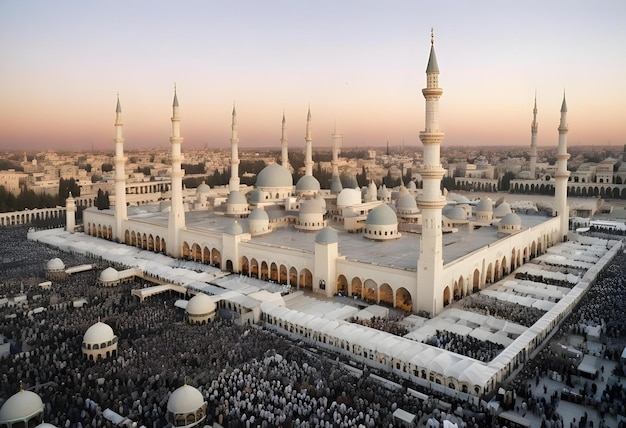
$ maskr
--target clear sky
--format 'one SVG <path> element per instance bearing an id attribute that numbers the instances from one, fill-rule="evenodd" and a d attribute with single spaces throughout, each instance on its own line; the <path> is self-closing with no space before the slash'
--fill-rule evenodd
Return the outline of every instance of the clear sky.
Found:
<path id="1" fill-rule="evenodd" d="M 569 144 L 626 144 L 626 4 L 624 0 L 602 1 L 421 1 L 321 0 L 315 1 L 273 0 L 131 1 L 1 0 L 0 9 L 0 150 L 79 149 L 113 150 L 116 93 L 121 95 L 126 150 L 169 145 L 171 108 L 174 83 L 178 89 L 184 147 L 229 147 L 231 106 L 236 103 L 241 147 L 279 147 L 282 113 L 286 114 L 290 148 L 304 148 L 306 110 L 311 105 L 313 145 L 329 146 L 334 124 L 344 136 L 344 146 L 414 145 L 421 148 L 418 135 L 424 127 L 424 100 L 422 94 L 430 45 L 430 27 L 435 29 L 435 45 L 441 76 L 440 123 L 446 135 L 443 145 L 530 145 L 533 98 L 537 91 L 539 146 L 557 146 L 560 103 L 565 89 L 569 111 Z"/>

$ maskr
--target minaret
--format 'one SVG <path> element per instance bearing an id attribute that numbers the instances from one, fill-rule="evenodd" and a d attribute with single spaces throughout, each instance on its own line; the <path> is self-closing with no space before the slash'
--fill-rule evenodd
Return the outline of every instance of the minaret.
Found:
<path id="1" fill-rule="evenodd" d="M 118 93 L 116 111 L 116 118 L 115 123 L 116 135 L 114 139 L 115 145 L 115 173 L 114 177 L 115 185 L 115 226 L 113 239 L 118 242 L 124 242 L 124 234 L 123 225 L 125 220 L 127 220 L 127 211 L 125 177 L 125 166 L 126 158 L 124 154 L 123 144 L 124 140 L 123 135 L 122 112 Z"/>
<path id="2" fill-rule="evenodd" d="M 167 254 L 173 257 L 180 257 L 180 249 L 179 234 L 181 229 L 185 228 L 185 215 L 183 203 L 182 186 L 182 180 L 185 172 L 181 168 L 181 164 L 183 160 L 183 156 L 181 152 L 181 145 L 184 139 L 180 135 L 180 122 L 179 105 L 175 87 L 175 92 L 173 102 L 173 114 L 171 119 L 172 125 L 172 136 L 170 137 L 172 170 L 171 175 L 171 209 L 169 214 L 168 227 Z"/>
<path id="3" fill-rule="evenodd" d="M 332 136 L 333 145 L 332 148 L 332 157 L 331 164 L 332 168 L 331 183 L 330 187 L 331 193 L 336 194 L 340 193 L 342 189 L 341 181 L 340 181 L 338 165 L 339 161 L 338 159 L 339 155 L 342 145 L 343 138 L 342 134 L 338 134 L 336 130 L 336 123 L 334 129 Z"/>
<path id="4" fill-rule="evenodd" d="M 536 171 L 537 149 L 537 137 L 538 125 L 536 120 L 537 116 L 536 94 L 535 97 L 533 112 L 533 121 L 531 125 L 531 140 L 530 163 L 530 172 L 529 170 L 530 179 L 534 180 L 536 177 Z"/>
<path id="5" fill-rule="evenodd" d="M 438 79 L 439 71 L 434 48 L 434 37 L 431 29 L 431 46 L 429 59 L 426 71 L 427 85 L 422 91 L 426 103 L 425 110 L 425 130 L 420 133 L 420 139 L 423 144 L 423 165 L 418 171 L 423 180 L 423 192 L 417 199 L 417 203 L 422 213 L 422 229 L 417 270 L 417 295 L 414 300 L 414 308 L 419 311 L 424 311 L 432 315 L 437 314 L 443 307 L 443 295 L 442 278 L 443 266 L 442 243 L 442 210 L 446 202 L 440 189 L 441 180 L 445 173 L 440 163 L 440 145 L 444 137 L 444 133 L 439 127 L 439 100 L 443 92 L 438 86 Z"/>
<path id="6" fill-rule="evenodd" d="M 311 121 L 311 112 L 309 107 L 307 116 L 306 133 L 305 137 L 306 145 L 305 159 L 304 163 L 305 167 L 305 176 L 312 176 L 313 174 L 312 146 L 312 140 L 310 127 Z"/>
<path id="7" fill-rule="evenodd" d="M 75 200 L 70 191 L 66 201 L 66 231 L 69 233 L 75 233 L 75 218 L 77 209 L 76 207 Z"/>
<path id="8" fill-rule="evenodd" d="M 566 240 L 569 226 L 569 212 L 567 204 L 567 187 L 570 173 L 567 169 L 567 162 L 570 156 L 567 152 L 567 135 L 568 131 L 567 116 L 567 107 L 564 93 L 561 109 L 560 123 L 558 128 L 559 134 L 557 158 L 556 181 L 555 193 L 554 214 L 560 217 L 560 235 L 561 239 Z"/>
<path id="9" fill-rule="evenodd" d="M 288 140 L 286 134 L 286 121 L 284 111 L 283 114 L 282 121 L 281 140 L 280 138 L 281 146 L 281 162 L 282 166 L 289 170 L 290 170 L 289 164 L 288 151 Z"/>
<path id="10" fill-rule="evenodd" d="M 231 144 L 231 176 L 229 182 L 229 191 L 238 191 L 240 183 L 239 172 L 239 164 L 240 162 L 238 156 L 238 139 L 236 119 L 236 114 L 235 105 L 233 105 L 232 115 L 232 119 Z"/>

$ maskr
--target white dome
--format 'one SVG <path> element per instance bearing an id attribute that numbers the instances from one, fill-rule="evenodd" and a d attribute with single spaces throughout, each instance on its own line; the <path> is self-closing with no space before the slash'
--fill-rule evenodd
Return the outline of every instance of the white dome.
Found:
<path id="1" fill-rule="evenodd" d="M 272 163 L 261 170 L 257 177 L 256 183 L 256 187 L 291 187 L 293 184 L 293 178 L 290 172 L 284 167 L 275 163 Z"/>
<path id="2" fill-rule="evenodd" d="M 167 407 L 168 412 L 175 414 L 183 414 L 194 413 L 204 405 L 205 401 L 200 391 L 196 388 L 189 385 L 184 385 L 173 391 L 168 400 Z"/>
<path id="3" fill-rule="evenodd" d="M 401 191 L 396 203 L 396 207 L 398 210 L 416 212 L 417 210 L 417 204 L 415 199 L 412 194 L 405 190 L 406 191 Z"/>
<path id="4" fill-rule="evenodd" d="M 262 202 L 266 199 L 266 193 L 259 189 L 256 189 L 249 193 L 249 198 L 251 203 L 255 203 Z"/>
<path id="5" fill-rule="evenodd" d="M 325 227 L 316 235 L 315 242 L 321 244 L 329 244 L 338 242 L 338 236 L 337 231 L 332 228 L 327 226 Z"/>
<path id="6" fill-rule="evenodd" d="M 510 204 L 506 202 L 502 202 L 501 204 L 497 206 L 494 210 L 494 214 L 498 217 L 502 217 L 509 213 L 512 213 Z"/>
<path id="7" fill-rule="evenodd" d="M 457 206 L 452 208 L 448 211 L 447 211 L 446 215 L 449 219 L 458 220 L 465 220 L 467 219 L 465 210 L 462 208 Z"/>
<path id="8" fill-rule="evenodd" d="M 315 192 L 320 190 L 320 183 L 315 177 L 306 175 L 299 179 L 296 185 L 296 191 L 315 191 Z"/>
<path id="9" fill-rule="evenodd" d="M 99 280 L 103 282 L 113 282 L 119 280 L 119 274 L 117 270 L 111 267 L 109 267 L 105 269 L 100 273 Z"/>
<path id="10" fill-rule="evenodd" d="M 371 180 L 367 188 L 367 193 L 375 197 L 377 196 L 377 189 L 375 183 L 372 181 Z"/>
<path id="11" fill-rule="evenodd" d="M 446 204 L 442 209 L 442 214 L 446 216 L 448 216 L 448 214 L 451 210 L 455 208 L 456 206 L 452 204 Z"/>
<path id="12" fill-rule="evenodd" d="M 230 191 L 226 204 L 231 205 L 235 204 L 236 205 L 247 205 L 247 200 L 244 194 L 239 191 Z"/>
<path id="13" fill-rule="evenodd" d="M 408 190 L 416 190 L 417 187 L 416 186 L 415 182 L 412 180 L 410 180 L 406 186 Z"/>
<path id="14" fill-rule="evenodd" d="M 37 394 L 30 391 L 21 390 L 6 400 L 6 401 L 0 410 L 0 423 L 21 420 L 28 420 L 39 413 L 43 413 L 43 403 L 41 399 Z"/>
<path id="15" fill-rule="evenodd" d="M 46 263 L 46 270 L 50 271 L 54 271 L 65 270 L 65 266 L 63 261 L 59 258 L 53 258 Z"/>
<path id="16" fill-rule="evenodd" d="M 111 341 L 116 337 L 111 327 L 105 323 L 99 321 L 91 326 L 85 333 L 83 337 L 83 343 L 98 343 L 96 344 L 105 343 Z"/>
<path id="17" fill-rule="evenodd" d="M 262 208 L 256 208 L 256 209 L 252 211 L 248 217 L 249 222 L 250 221 L 269 221 L 269 217 L 266 211 Z"/>
<path id="18" fill-rule="evenodd" d="M 393 209 L 386 204 L 382 204 L 369 212 L 366 221 L 366 225 L 396 225 L 398 222 L 396 214 Z"/>
<path id="19" fill-rule="evenodd" d="M 38 425 L 34 428 L 58 428 L 54 425 L 49 423 L 42 423 Z"/>
<path id="20" fill-rule="evenodd" d="M 211 313 L 216 310 L 216 305 L 214 301 L 207 295 L 203 293 L 199 293 L 190 299 L 188 303 L 186 308 L 186 312 L 191 315 L 202 315 Z"/>
<path id="21" fill-rule="evenodd" d="M 227 228 L 226 233 L 232 235 L 238 235 L 243 233 L 243 230 L 240 224 L 235 220 L 231 225 Z"/>
<path id="22" fill-rule="evenodd" d="M 320 193 L 315 194 L 315 198 L 318 202 L 319 200 L 320 205 L 325 212 L 326 210 L 326 201 Z"/>
<path id="23" fill-rule="evenodd" d="M 341 191 L 337 197 L 337 206 L 339 207 L 352 206 L 361 204 L 361 191 L 358 189 L 350 188 L 346 188 Z"/>
<path id="24" fill-rule="evenodd" d="M 199 194 L 204 193 L 208 193 L 210 190 L 210 186 L 206 184 L 204 183 L 206 182 L 202 182 L 196 189 L 196 193 Z"/>
<path id="25" fill-rule="evenodd" d="M 513 213 L 508 213 L 500 220 L 500 224 L 504 225 L 521 226 L 522 222 L 520 217 L 517 214 Z"/>
<path id="26" fill-rule="evenodd" d="M 491 199 L 487 198 L 488 199 L 481 199 L 477 205 L 476 207 L 476 211 L 479 212 L 493 212 L 493 202 Z"/>

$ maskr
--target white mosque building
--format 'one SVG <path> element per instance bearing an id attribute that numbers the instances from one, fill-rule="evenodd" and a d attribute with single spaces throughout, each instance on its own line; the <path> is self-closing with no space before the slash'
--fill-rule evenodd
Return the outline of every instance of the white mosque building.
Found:
<path id="1" fill-rule="evenodd" d="M 336 166 L 342 136 L 333 132 L 333 178 L 330 189 L 323 189 L 313 175 L 311 110 L 307 114 L 305 138 L 305 175 L 294 185 L 289 167 L 285 117 L 282 123 L 282 164 L 270 164 L 259 173 L 253 191 L 239 185 L 237 119 L 235 107 L 232 112 L 231 177 L 224 205 L 207 209 L 207 204 L 185 203 L 183 188 L 181 119 L 178 98 L 174 92 L 171 141 L 172 164 L 171 205 L 126 206 L 124 191 L 125 187 L 122 112 L 118 96 L 115 125 L 115 207 L 106 210 L 86 209 L 83 215 L 84 233 L 178 258 L 185 258 L 220 266 L 222 270 L 267 279 L 330 297 L 340 293 L 386 304 L 420 314 L 437 315 L 452 301 L 480 290 L 565 239 L 568 231 L 567 180 L 567 107 L 563 97 L 559 135 L 555 215 L 551 217 L 519 214 L 506 217 L 493 215 L 500 208 L 487 201 L 454 204 L 464 209 L 446 210 L 447 201 L 441 190 L 441 180 L 445 172 L 440 163 L 440 147 L 444 134 L 439 125 L 439 100 L 443 92 L 438 83 L 439 70 L 432 42 L 426 73 L 427 86 L 422 91 L 426 101 L 424 132 L 420 133 L 424 154 L 420 172 L 424 189 L 400 189 L 398 198 L 390 201 L 388 189 L 366 189 L 364 197 L 360 189 L 341 187 Z M 417 233 L 399 232 L 405 222 L 418 224 Z M 75 228 L 68 212 L 68 228 Z"/>

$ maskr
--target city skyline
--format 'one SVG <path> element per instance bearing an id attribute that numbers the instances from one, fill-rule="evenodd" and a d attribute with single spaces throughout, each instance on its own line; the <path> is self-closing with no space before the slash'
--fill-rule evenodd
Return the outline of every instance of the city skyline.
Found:
<path id="1" fill-rule="evenodd" d="M 502 4 L 495 2 L 427 4 L 395 1 L 391 7 L 381 2 L 319 2 L 311 4 L 278 1 L 189 2 L 175 8 L 169 3 L 117 2 L 85 4 L 80 2 L 42 3 L 7 1 L 0 5 L 0 51 L 8 60 L 0 70 L 0 90 L 6 96 L 0 108 L 0 150 L 81 149 L 112 150 L 116 93 L 120 93 L 126 150 L 169 146 L 171 107 L 175 83 L 180 103 L 183 149 L 229 147 L 231 108 L 236 103 L 240 148 L 279 147 L 282 116 L 285 112 L 290 150 L 303 150 L 307 109 L 311 105 L 313 146 L 329 147 L 334 126 L 344 137 L 344 147 L 389 145 L 422 148 L 418 136 L 424 125 L 423 87 L 432 26 L 440 71 L 443 146 L 529 146 L 534 97 L 537 93 L 539 147 L 557 146 L 560 103 L 565 92 L 567 98 L 570 145 L 623 145 L 626 125 L 620 115 L 626 106 L 625 60 L 620 53 L 626 49 L 626 30 L 619 21 L 626 8 L 620 1 L 606 1 L 600 7 L 582 2 Z"/>

